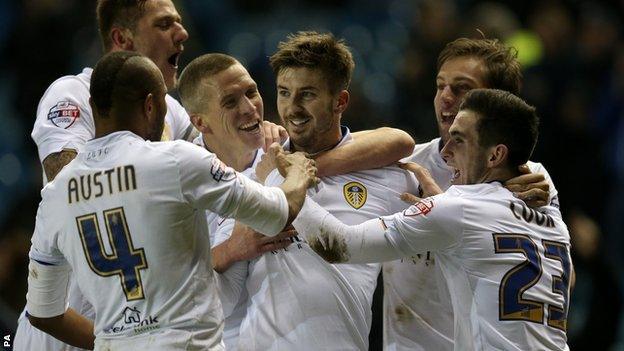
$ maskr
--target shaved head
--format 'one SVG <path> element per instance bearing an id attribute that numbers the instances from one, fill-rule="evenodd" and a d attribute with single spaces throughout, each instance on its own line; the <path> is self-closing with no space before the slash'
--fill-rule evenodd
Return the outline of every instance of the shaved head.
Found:
<path id="1" fill-rule="evenodd" d="M 162 74 L 156 65 L 150 59 L 135 52 L 120 51 L 106 54 L 97 64 L 92 74 L 90 88 L 91 102 L 96 122 L 98 121 L 115 119 L 119 126 L 140 122 L 131 119 L 140 119 L 137 114 L 141 111 L 148 113 L 153 113 L 153 107 L 157 110 L 154 116 L 156 120 L 150 122 L 152 128 L 158 128 L 157 119 L 163 119 L 166 112 L 165 95 L 167 91 Z M 157 137 L 151 134 L 148 139 L 152 140 Z"/>

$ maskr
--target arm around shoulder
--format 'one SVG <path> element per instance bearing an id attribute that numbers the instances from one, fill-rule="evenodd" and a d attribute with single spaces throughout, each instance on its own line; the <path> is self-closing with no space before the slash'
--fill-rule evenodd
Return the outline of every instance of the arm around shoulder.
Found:
<path id="1" fill-rule="evenodd" d="M 316 158 L 319 176 L 329 176 L 370 169 L 384 167 L 392 164 L 403 158 L 412 154 L 415 144 L 413 138 L 407 133 L 399 129 L 386 127 L 382 127 L 377 129 L 357 132 L 352 133 L 353 141 L 347 144 L 324 153 Z"/>

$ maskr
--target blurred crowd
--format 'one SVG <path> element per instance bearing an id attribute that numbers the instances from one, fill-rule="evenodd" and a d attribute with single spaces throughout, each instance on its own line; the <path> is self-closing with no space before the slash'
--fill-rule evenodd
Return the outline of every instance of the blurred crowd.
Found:
<path id="1" fill-rule="evenodd" d="M 569 343 L 572 349 L 624 350 L 624 324 L 621 319 L 624 290 L 624 238 L 620 233 L 624 220 L 624 1 L 553 0 L 531 1 L 418 0 L 270 1 L 235 0 L 187 0 L 175 2 L 190 36 L 181 61 L 180 68 L 198 55 L 209 52 L 223 52 L 235 56 L 250 70 L 265 99 L 265 118 L 276 121 L 274 76 L 268 65 L 268 58 L 288 33 L 300 30 L 330 31 L 346 40 L 354 54 L 356 69 L 351 87 L 352 101 L 344 121 L 353 131 L 386 125 L 405 129 L 419 142 L 428 141 L 437 134 L 433 109 L 437 55 L 447 42 L 462 36 L 496 38 L 517 48 L 524 75 L 523 98 L 537 107 L 541 120 L 540 138 L 533 159 L 545 165 L 557 186 L 563 214 L 571 231 L 577 277 L 571 300 L 569 318 Z M 101 54 L 94 17 L 94 2 L 75 0 L 0 1 L 0 126 L 0 326 L 3 331 L 14 330 L 18 315 L 25 303 L 27 257 L 42 180 L 42 175 L 35 146 L 30 137 L 38 102 L 48 85 L 62 75 L 78 73 L 85 66 L 93 66 Z"/>

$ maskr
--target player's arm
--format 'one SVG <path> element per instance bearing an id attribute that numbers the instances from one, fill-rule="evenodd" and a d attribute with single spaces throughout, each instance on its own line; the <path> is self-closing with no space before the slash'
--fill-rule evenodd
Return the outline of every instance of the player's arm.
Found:
<path id="1" fill-rule="evenodd" d="M 51 85 L 42 98 L 37 109 L 37 114 L 31 135 L 38 148 L 38 154 L 44 169 L 47 180 L 51 181 L 60 171 L 66 165 L 76 156 L 76 151 L 94 136 L 94 127 L 90 109 L 88 105 L 89 91 L 80 80 L 75 78 L 62 78 Z"/>
<path id="2" fill-rule="evenodd" d="M 382 167 L 390 165 L 401 159 L 410 155 L 413 151 L 415 143 L 409 134 L 401 130 L 387 127 L 383 127 L 373 130 L 356 132 L 352 133 L 353 141 L 342 146 L 328 151 L 315 158 L 317 164 L 319 177 L 329 176 Z"/>
<path id="3" fill-rule="evenodd" d="M 86 349 L 93 349 L 95 336 L 93 322 L 78 314 L 70 308 L 66 310 L 67 290 L 71 270 L 68 264 L 59 259 L 48 259 L 54 256 L 47 256 L 38 252 L 34 246 L 40 240 L 34 240 L 30 255 L 31 259 L 29 265 L 27 303 L 26 308 L 30 323 L 35 327 L 70 345 Z"/>
<path id="4" fill-rule="evenodd" d="M 68 309 L 66 312 L 58 316 L 47 318 L 41 318 L 35 317 L 29 314 L 28 317 L 31 324 L 35 327 L 70 345 L 80 348 L 90 350 L 94 349 L 94 326 L 92 321 L 79 314 L 72 309 Z"/>
<path id="5" fill-rule="evenodd" d="M 448 213 L 448 210 L 442 210 L 438 207 L 448 207 L 439 202 L 436 216 L 431 214 L 434 198 L 430 198 L 402 213 L 370 220 L 358 225 L 350 226 L 343 223 L 310 199 L 306 200 L 304 207 L 293 224 L 299 233 L 304 236 L 312 249 L 329 263 L 364 263 L 389 261 L 412 255 L 429 250 L 438 250 L 448 248 L 456 243 L 459 231 L 451 217 L 440 216 L 439 213 Z M 439 225 L 441 221 L 448 221 L 444 226 Z"/>
<path id="6" fill-rule="evenodd" d="M 75 150 L 69 149 L 63 149 L 65 150 L 48 155 L 43 161 L 43 167 L 48 181 L 52 181 L 61 170 L 61 169 L 75 158 L 77 154 Z"/>
<path id="7" fill-rule="evenodd" d="M 207 209 L 224 217 L 234 218 L 256 230 L 266 235 L 275 236 L 296 217 L 303 204 L 307 188 L 318 182 L 314 162 L 300 153 L 286 155 L 281 147 L 277 143 L 268 151 L 275 155 L 278 169 L 285 174 L 285 181 L 278 187 L 265 187 L 236 172 L 222 163 L 215 155 L 201 148 L 185 143 L 176 143 L 175 146 L 179 148 L 176 152 L 179 158 L 181 191 L 184 198 L 193 207 L 199 209 Z"/>
<path id="8" fill-rule="evenodd" d="M 225 240 L 211 249 L 213 268 L 217 273 L 224 273 L 236 262 L 252 260 L 267 252 L 281 249 L 289 246 L 292 242 L 289 238 L 297 234 L 293 231 L 284 231 L 276 236 L 270 237 L 257 232 L 249 227 L 237 222 L 234 226 L 230 236 Z"/>

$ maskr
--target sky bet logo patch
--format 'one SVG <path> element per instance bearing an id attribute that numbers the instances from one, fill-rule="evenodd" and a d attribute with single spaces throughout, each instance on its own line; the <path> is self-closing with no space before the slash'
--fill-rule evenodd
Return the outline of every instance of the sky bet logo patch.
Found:
<path id="1" fill-rule="evenodd" d="M 404 215 L 406 216 L 410 216 L 427 215 L 433 209 L 434 205 L 434 204 L 433 200 L 429 199 L 424 199 L 413 205 L 404 211 Z"/>
<path id="2" fill-rule="evenodd" d="M 67 101 L 59 102 L 49 110 L 48 118 L 55 126 L 66 129 L 73 125 L 76 120 L 80 117 L 80 111 L 78 107 L 72 103 Z"/>
<path id="3" fill-rule="evenodd" d="M 365 186 L 361 183 L 357 182 L 350 182 L 345 184 L 343 188 L 343 192 L 345 199 L 349 205 L 356 209 L 361 208 L 365 203 L 367 199 L 367 190 Z"/>

